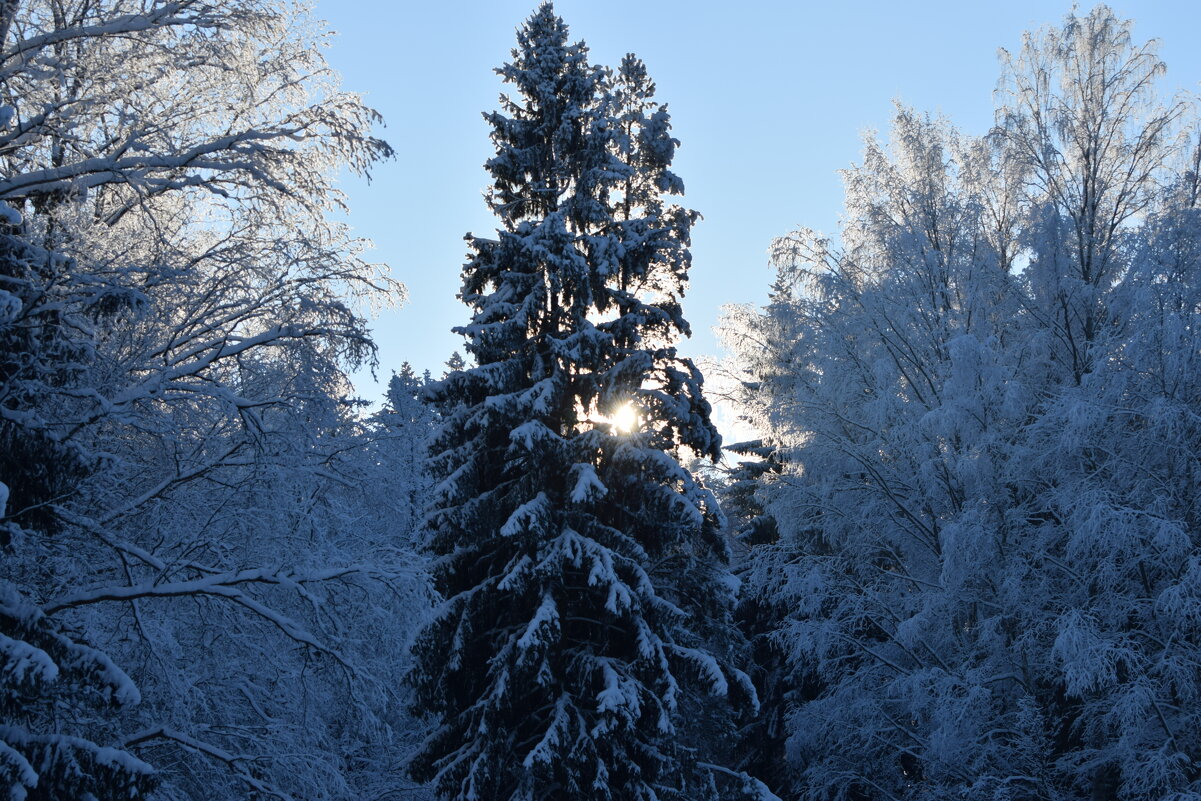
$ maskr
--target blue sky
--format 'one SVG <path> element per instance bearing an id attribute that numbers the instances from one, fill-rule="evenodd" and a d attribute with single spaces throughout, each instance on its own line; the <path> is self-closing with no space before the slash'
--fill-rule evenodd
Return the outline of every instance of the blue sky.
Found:
<path id="1" fill-rule="evenodd" d="M 556 0 L 555 9 L 590 47 L 594 62 L 615 65 L 626 51 L 643 57 L 671 111 L 675 133 L 682 143 L 675 165 L 687 188 L 685 202 L 705 216 L 695 230 L 692 282 L 684 307 L 695 333 L 683 350 L 694 357 L 717 353 L 713 328 L 725 303 L 763 303 L 772 276 L 765 253 L 771 239 L 802 225 L 834 233 L 843 202 L 838 171 L 859 159 L 863 131 L 886 131 L 894 98 L 919 110 L 943 113 L 967 133 L 982 134 L 991 125 L 999 46 L 1017 51 L 1023 31 L 1060 21 L 1071 5 L 1048 2 L 806 2 L 769 0 L 669 2 L 662 0 Z M 410 292 L 406 305 L 379 315 L 373 326 L 380 349 L 382 381 L 404 361 L 440 375 L 443 361 L 462 343 L 448 329 L 467 320 L 467 311 L 456 299 L 466 231 L 486 234 L 495 227 L 480 194 L 489 180 L 481 165 L 492 153 L 481 111 L 493 109 L 502 85 L 491 69 L 508 59 L 516 28 L 536 6 L 535 0 L 426 1 L 319 0 L 316 11 L 337 34 L 328 56 L 347 88 L 361 93 L 387 120 L 382 134 L 398 150 L 398 159 L 376 166 L 371 183 L 346 179 L 354 231 L 377 245 L 372 259 L 388 263 Z M 1196 91 L 1201 80 L 1201 2 L 1111 2 L 1118 15 L 1136 20 L 1135 39 L 1159 38 L 1168 70 L 1166 87 Z M 382 394 L 367 375 L 358 375 L 355 387 L 367 399 Z"/>

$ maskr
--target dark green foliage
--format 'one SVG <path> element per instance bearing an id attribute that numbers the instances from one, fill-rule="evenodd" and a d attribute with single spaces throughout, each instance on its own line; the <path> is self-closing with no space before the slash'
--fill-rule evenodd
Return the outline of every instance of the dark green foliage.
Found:
<path id="1" fill-rule="evenodd" d="M 749 680 L 708 648 L 729 623 L 733 584 L 724 567 L 727 555 L 715 499 L 680 462 L 688 453 L 716 457 L 720 442 L 701 391 L 701 374 L 670 343 L 688 330 L 679 303 L 687 277 L 689 229 L 696 214 L 662 200 L 683 186 L 668 170 L 676 143 L 641 63 L 630 56 L 616 76 L 588 63 L 584 45 L 568 43 L 568 31 L 548 2 L 520 29 L 512 62 L 497 70 L 518 92 L 488 117 L 498 152 L 486 165 L 495 180 L 489 202 L 503 225 L 495 240 L 472 237 L 461 298 L 473 308 L 472 322 L 459 329 L 476 366 L 451 372 L 431 393 L 445 420 L 433 439 L 431 464 L 438 480 L 428 521 L 437 583 L 447 602 L 415 645 L 417 708 L 441 723 L 411 767 L 415 778 L 433 782 L 444 799 L 697 799 L 761 792 L 757 781 L 703 762 L 680 716 L 698 709 L 705 692 L 749 708 L 756 702 Z"/>
<path id="2" fill-rule="evenodd" d="M 130 801 L 144 797 L 154 785 L 153 769 L 127 754 L 66 733 L 72 722 L 102 718 L 108 708 L 138 703 L 138 690 L 107 657 L 49 619 L 10 582 L 0 579 L 0 787 L 13 801 L 54 801 L 89 797 L 101 801 Z M 10 556 L 12 547 L 41 545 L 27 540 L 52 537 L 58 526 L 53 510 L 87 474 L 90 464 L 65 440 L 66 428 L 47 423 L 62 394 L 74 387 L 92 352 L 86 328 L 63 312 L 59 300 L 68 263 L 9 234 L 0 234 L 0 449 L 0 560 Z"/>
<path id="3" fill-rule="evenodd" d="M 58 524 L 48 505 L 64 500 L 89 469 L 89 462 L 65 440 L 66 428 L 50 426 L 47 408 L 61 400 L 60 394 L 74 386 L 87 366 L 92 353 L 90 337 L 84 322 L 66 314 L 62 300 L 70 267 L 69 261 L 8 234 L 0 234 L 0 433 L 0 479 L 7 485 L 9 522 L 52 533 Z M 9 544 L 9 535 L 0 527 L 0 547 Z"/>
<path id="4" fill-rule="evenodd" d="M 0 787 L 7 788 L 8 797 L 33 801 L 94 798 L 98 801 L 131 801 L 145 797 L 155 785 L 154 772 L 148 765 L 121 751 L 60 732 L 62 721 L 102 712 L 105 708 L 137 703 L 140 695 L 131 682 L 104 654 L 85 645 L 48 619 L 10 584 L 0 582 Z"/>

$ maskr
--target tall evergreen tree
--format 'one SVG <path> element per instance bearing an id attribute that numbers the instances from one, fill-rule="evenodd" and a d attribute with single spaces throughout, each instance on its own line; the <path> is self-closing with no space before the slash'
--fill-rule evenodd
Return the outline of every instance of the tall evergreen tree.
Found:
<path id="1" fill-rule="evenodd" d="M 503 225 L 496 239 L 472 238 L 461 298 L 475 310 L 470 324 L 460 328 L 476 366 L 449 374 L 432 393 L 448 414 L 432 445 L 432 466 L 439 479 L 429 517 L 429 548 L 439 557 L 434 576 L 447 602 L 415 645 L 417 707 L 441 722 L 411 767 L 415 778 L 434 781 L 443 799 L 705 799 L 730 793 L 766 794 L 759 782 L 703 761 L 678 728 L 681 703 L 700 690 L 753 706 L 755 693 L 746 677 L 710 652 L 698 622 L 728 620 L 731 592 L 715 499 L 680 463 L 686 452 L 716 457 L 719 445 L 695 365 L 677 354 L 670 341 L 688 330 L 679 302 L 687 278 L 689 230 L 695 214 L 661 199 L 683 189 L 669 168 L 676 143 L 641 62 L 628 57 L 616 76 L 588 63 L 585 45 L 568 43 L 568 29 L 545 2 L 519 31 L 512 62 L 497 71 L 518 93 L 488 116 L 498 154 L 485 165 L 494 178 L 489 204 Z"/>

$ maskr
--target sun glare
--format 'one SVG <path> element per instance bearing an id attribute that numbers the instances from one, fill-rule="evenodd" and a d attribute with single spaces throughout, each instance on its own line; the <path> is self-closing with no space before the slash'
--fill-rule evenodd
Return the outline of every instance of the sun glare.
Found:
<path id="1" fill-rule="evenodd" d="M 628 434 L 636 432 L 639 426 L 639 418 L 637 409 L 632 403 L 625 403 L 613 409 L 611 415 L 605 415 L 594 411 L 584 419 L 596 425 L 610 426 L 613 431 L 622 434 Z"/>
<path id="2" fill-rule="evenodd" d="M 611 418 L 611 422 L 615 429 L 621 433 L 631 433 L 637 428 L 638 422 L 637 412 L 632 405 L 627 403 L 616 409 Z"/>

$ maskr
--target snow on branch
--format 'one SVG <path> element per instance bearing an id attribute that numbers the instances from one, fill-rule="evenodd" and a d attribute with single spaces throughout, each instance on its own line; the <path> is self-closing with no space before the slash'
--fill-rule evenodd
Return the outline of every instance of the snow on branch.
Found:
<path id="1" fill-rule="evenodd" d="M 144 730 L 128 737 L 123 742 L 123 747 L 130 748 L 146 745 L 162 741 L 170 743 L 186 750 L 223 763 L 231 769 L 236 777 L 254 791 L 264 797 L 271 797 L 284 801 L 295 801 L 293 796 L 265 782 L 251 773 L 251 767 L 257 761 L 255 756 L 250 754 L 235 754 L 171 728 L 160 726 Z"/>
<path id="2" fill-rule="evenodd" d="M 0 70 L 0 80 L 4 80 L 31 59 L 31 54 L 51 46 L 74 40 L 127 35 L 163 27 L 190 25 L 200 27 L 214 27 L 220 17 L 212 12 L 214 7 L 210 3 L 199 0 L 183 0 L 179 2 L 167 3 L 144 13 L 123 15 L 101 23 L 70 26 L 23 39 L 14 46 L 3 51 L 0 64 L 9 65 Z M 192 13 L 181 13 L 193 8 L 198 9 Z"/>
<path id="3" fill-rule="evenodd" d="M 304 594 L 303 584 L 315 582 L 328 582 L 356 576 L 382 577 L 379 569 L 368 566 L 348 566 L 303 572 L 287 570 L 257 569 L 212 574 L 189 580 L 159 583 L 152 581 L 134 585 L 106 587 L 75 593 L 53 601 L 45 606 L 46 613 L 52 615 L 68 609 L 103 602 L 190 596 L 209 596 L 223 598 L 243 607 L 273 625 L 294 641 L 331 656 L 353 671 L 353 667 L 347 663 L 338 652 L 324 644 L 304 626 L 239 589 L 239 585 L 256 584 L 290 587 Z"/>

